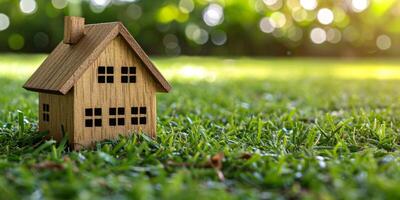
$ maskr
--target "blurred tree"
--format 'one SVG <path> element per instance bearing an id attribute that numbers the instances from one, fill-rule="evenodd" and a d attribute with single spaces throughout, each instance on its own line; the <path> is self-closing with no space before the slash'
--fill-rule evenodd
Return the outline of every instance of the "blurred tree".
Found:
<path id="1" fill-rule="evenodd" d="M 95 23 L 111 21 L 122 21 L 145 49 L 150 53 L 165 55 L 195 54 L 230 55 L 294 55 L 303 56 L 307 55 L 356 56 L 385 55 L 397 55 L 399 46 L 400 22 L 400 2 L 395 0 L 318 0 L 174 0 L 154 1 L 134 0 L 1 0 L 0 5 L 0 51 L 43 52 L 50 52 L 62 38 L 63 30 L 63 15 L 70 15 L 85 16 L 87 23 Z"/>

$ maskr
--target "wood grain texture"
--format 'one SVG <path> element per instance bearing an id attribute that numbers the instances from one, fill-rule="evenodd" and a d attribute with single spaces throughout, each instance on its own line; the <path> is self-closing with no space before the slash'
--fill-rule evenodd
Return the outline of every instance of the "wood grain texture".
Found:
<path id="1" fill-rule="evenodd" d="M 75 44 L 84 36 L 85 32 L 85 27 L 84 29 L 85 23 L 85 19 L 80 17 L 70 16 L 65 16 L 64 19 L 64 37 L 63 42 L 66 44 Z"/>
<path id="2" fill-rule="evenodd" d="M 100 141 L 106 139 L 111 139 L 115 138 L 119 135 L 127 135 L 136 132 L 144 132 L 154 137 L 156 134 L 156 98 L 157 82 L 145 65 L 121 36 L 118 36 L 108 45 L 100 55 L 89 67 L 75 85 L 74 90 L 74 97 L 75 101 L 74 106 L 74 125 L 74 147 L 77 149 L 93 145 L 95 141 Z M 102 127 L 85 127 L 85 108 L 102 108 Z M 131 125 L 131 106 L 145 106 L 147 109 L 147 123 L 144 125 Z M 109 107 L 125 107 L 125 114 L 122 116 L 125 120 L 125 126 L 109 126 Z M 97 83 L 97 70 L 98 66 L 114 66 L 114 83 Z M 121 83 L 121 66 L 136 66 L 136 83 Z"/>
<path id="3" fill-rule="evenodd" d="M 167 92 L 171 89 L 170 85 L 156 68 L 142 49 L 133 38 L 122 24 L 118 22 L 114 22 L 112 23 L 107 23 L 90 25 L 86 25 L 85 28 L 86 34 L 77 44 L 73 45 L 64 44 L 62 41 L 51 54 L 47 58 L 38 69 L 25 84 L 23 88 L 34 91 L 58 94 L 67 94 L 69 90 L 73 87 L 87 69 L 98 57 L 107 45 L 116 37 L 121 34 L 129 46 L 137 56 L 144 64 L 145 67 L 155 79 L 158 85 L 157 91 L 162 92 Z"/>
<path id="4" fill-rule="evenodd" d="M 52 138 L 58 141 L 62 140 L 62 126 L 64 130 L 69 136 L 70 141 L 73 141 L 74 123 L 74 91 L 72 90 L 66 95 L 58 95 L 42 93 L 39 93 L 39 131 L 49 131 L 49 138 Z M 43 104 L 49 104 L 49 121 L 47 122 L 43 121 Z"/>

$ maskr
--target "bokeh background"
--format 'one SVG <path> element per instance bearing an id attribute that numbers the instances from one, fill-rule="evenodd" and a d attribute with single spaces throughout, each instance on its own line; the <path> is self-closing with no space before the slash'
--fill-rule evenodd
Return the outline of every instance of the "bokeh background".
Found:
<path id="1" fill-rule="evenodd" d="M 353 57 L 398 56 L 400 47 L 400 1 L 396 0 L 164 0 L 160 1 L 140 0 L 0 0 L 0 52 L 34 52 L 47 53 L 51 51 L 63 37 L 63 16 L 68 15 L 85 16 L 87 23 L 93 23 L 113 21 L 122 21 L 147 52 L 154 55 L 219 55 L 290 56 L 330 56 Z"/>

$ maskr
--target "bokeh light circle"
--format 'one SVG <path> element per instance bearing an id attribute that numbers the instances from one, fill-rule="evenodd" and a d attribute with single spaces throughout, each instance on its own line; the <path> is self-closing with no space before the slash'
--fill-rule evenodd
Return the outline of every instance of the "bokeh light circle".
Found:
<path id="1" fill-rule="evenodd" d="M 23 13 L 27 14 L 31 14 L 35 12 L 37 8 L 37 4 L 35 0 L 20 0 L 19 7 L 20 5 L 20 9 Z"/>
<path id="2" fill-rule="evenodd" d="M 352 8 L 353 11 L 356 12 L 361 12 L 368 8 L 369 4 L 369 1 L 367 0 L 352 0 L 351 4 Z"/>
<path id="3" fill-rule="evenodd" d="M 10 25 L 10 21 L 8 16 L 2 13 L 0 13 L 0 31 L 6 30 L 9 26 Z"/>
<path id="4" fill-rule="evenodd" d="M 275 30 L 275 26 L 276 26 L 273 21 L 269 18 L 267 17 L 265 17 L 261 19 L 259 23 L 260 30 L 265 33 L 270 33 L 274 31 Z"/>
<path id="5" fill-rule="evenodd" d="M 284 14 L 281 12 L 275 12 L 271 14 L 270 18 L 273 22 L 274 27 L 276 28 L 280 28 L 284 27 L 287 21 L 285 14 Z"/>
<path id="6" fill-rule="evenodd" d="M 377 47 L 381 50 L 389 50 L 387 49 L 391 48 L 392 42 L 390 37 L 386 35 L 381 35 L 377 37 L 376 43 Z"/>
<path id="7" fill-rule="evenodd" d="M 323 8 L 319 10 L 317 16 L 318 21 L 322 24 L 326 25 L 331 24 L 334 20 L 334 15 L 332 11 L 330 9 L 326 8 Z"/>
<path id="8" fill-rule="evenodd" d="M 325 42 L 327 37 L 326 32 L 324 29 L 320 28 L 316 28 L 312 29 L 312 30 L 310 34 L 310 38 L 313 43 L 317 44 L 321 44 Z"/>
<path id="9" fill-rule="evenodd" d="M 218 4 L 212 3 L 204 10 L 203 15 L 203 19 L 205 23 L 209 26 L 216 26 L 222 23 L 224 18 L 223 7 Z"/>
<path id="10" fill-rule="evenodd" d="M 318 2 L 315 0 L 300 0 L 300 4 L 304 9 L 309 10 L 313 10 L 318 6 Z"/>

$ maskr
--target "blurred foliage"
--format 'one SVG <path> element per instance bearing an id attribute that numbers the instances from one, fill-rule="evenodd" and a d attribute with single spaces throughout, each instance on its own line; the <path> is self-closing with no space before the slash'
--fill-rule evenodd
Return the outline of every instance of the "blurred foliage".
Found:
<path id="1" fill-rule="evenodd" d="M 0 51 L 49 52 L 63 39 L 63 15 L 80 15 L 86 18 L 87 23 L 94 23 L 114 21 L 122 21 L 148 53 L 163 55 L 194 54 L 233 55 L 294 55 L 298 56 L 313 55 L 354 56 L 398 55 L 400 32 L 400 2 L 396 0 L 285 0 L 168 0 L 160 1 L 126 0 L 4 0 L 0 2 Z"/>

